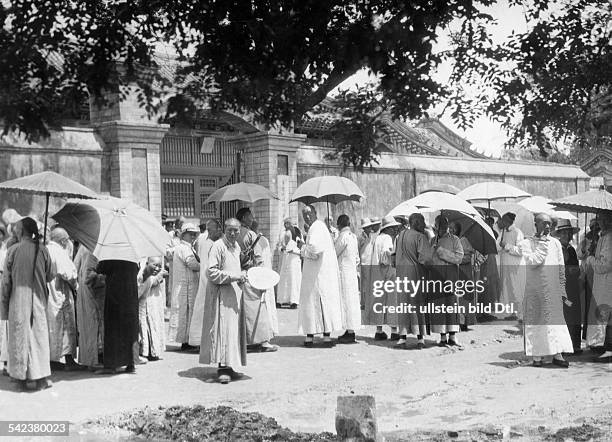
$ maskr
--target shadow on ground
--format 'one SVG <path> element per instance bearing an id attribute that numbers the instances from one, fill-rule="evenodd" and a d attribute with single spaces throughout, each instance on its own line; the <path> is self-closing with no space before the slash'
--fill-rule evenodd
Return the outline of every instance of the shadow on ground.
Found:
<path id="1" fill-rule="evenodd" d="M 216 383 L 218 377 L 217 373 L 217 369 L 212 367 L 193 367 L 193 368 L 186 370 L 178 372 L 178 376 L 186 378 L 192 378 L 200 380 L 206 383 Z M 232 383 L 239 382 L 252 379 L 252 378 L 248 376 L 243 374 L 241 378 L 233 380 L 232 379 Z"/>

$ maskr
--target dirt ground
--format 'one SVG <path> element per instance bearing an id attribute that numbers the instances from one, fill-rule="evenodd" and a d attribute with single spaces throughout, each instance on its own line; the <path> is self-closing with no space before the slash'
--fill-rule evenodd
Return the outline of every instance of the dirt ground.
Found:
<path id="1" fill-rule="evenodd" d="M 54 387 L 44 391 L 23 394 L 9 378 L 0 375 L 0 419 L 5 420 L 67 420 L 80 426 L 89 420 L 139 408 L 178 405 L 229 406 L 241 411 L 255 411 L 276 419 L 279 424 L 292 430 L 308 432 L 335 431 L 335 413 L 337 396 L 354 394 L 375 396 L 379 430 L 389 435 L 418 431 L 462 431 L 477 428 L 495 428 L 500 434 L 515 431 L 523 435 L 525 428 L 553 431 L 560 428 L 592 422 L 612 422 L 612 365 L 590 363 L 591 353 L 570 357 L 570 369 L 531 367 L 522 354 L 522 336 L 513 322 L 498 322 L 474 326 L 472 330 L 458 335 L 464 349 L 437 348 L 433 339 L 426 342 L 431 346 L 423 350 L 393 350 L 392 343 L 373 341 L 373 327 L 365 328 L 358 332 L 359 343 L 331 348 L 303 348 L 302 337 L 296 336 L 297 310 L 279 310 L 281 336 L 273 341 L 282 347 L 277 353 L 248 354 L 248 366 L 240 369 L 246 376 L 241 380 L 225 386 L 215 382 L 215 369 L 199 365 L 197 354 L 182 353 L 170 344 L 162 360 L 137 367 L 137 373 L 101 377 L 88 372 L 53 372 Z M 612 437 L 611 427 L 605 430 Z"/>

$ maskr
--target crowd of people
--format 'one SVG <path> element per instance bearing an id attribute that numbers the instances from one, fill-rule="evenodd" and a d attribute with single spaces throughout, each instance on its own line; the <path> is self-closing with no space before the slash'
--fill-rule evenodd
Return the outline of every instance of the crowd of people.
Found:
<path id="1" fill-rule="evenodd" d="M 218 380 L 225 384 L 242 376 L 235 368 L 246 365 L 247 352 L 276 352 L 280 348 L 271 342 L 278 332 L 277 308 L 298 309 L 296 331 L 304 336 L 304 347 L 331 348 L 338 344 L 356 344 L 356 332 L 364 326 L 376 326 L 373 339 L 393 341 L 395 349 L 426 349 L 425 335 L 439 335 L 436 346 L 461 346 L 458 334 L 478 322 L 500 319 L 517 320 L 523 325 L 525 352 L 537 367 L 550 357 L 556 366 L 568 367 L 564 354 L 582 352 L 582 341 L 596 353 L 595 362 L 612 362 L 612 214 L 601 211 L 576 249 L 572 244 L 578 229 L 565 220 L 553 220 L 547 213 L 535 216 L 536 235 L 527 239 L 514 224 L 515 214 L 507 213 L 497 220 L 487 219 L 496 237 L 497 253 L 482 254 L 472 246 L 461 225 L 440 214 L 431 227 L 420 212 L 407 217 L 363 218 L 358 237 L 346 214 L 320 221 L 314 206 L 303 207 L 303 231 L 288 217 L 278 243 L 280 281 L 275 288 L 259 289 L 248 278 L 250 268 L 272 266 L 273 252 L 248 207 L 226 220 L 210 219 L 198 226 L 181 219 L 163 221 L 170 239 L 165 256 L 151 256 L 138 263 L 115 260 L 99 261 L 86 247 L 78 245 L 60 225 L 50 228 L 43 244 L 40 224 L 30 217 L 9 216 L 0 227 L 0 360 L 5 374 L 20 382 L 24 389 L 49 388 L 51 369 L 90 370 L 103 375 L 117 373 L 120 367 L 133 374 L 137 365 L 160 360 L 169 341 L 179 343 L 181 351 L 199 353 L 199 363 L 218 366 Z M 480 282 L 481 290 L 464 292 L 442 289 L 439 283 L 429 292 L 424 284 L 411 291 L 391 289 L 378 293 L 373 289 L 398 280 L 446 282 Z M 499 311 L 493 305 L 511 306 Z M 416 336 L 412 344 L 407 335 Z"/>

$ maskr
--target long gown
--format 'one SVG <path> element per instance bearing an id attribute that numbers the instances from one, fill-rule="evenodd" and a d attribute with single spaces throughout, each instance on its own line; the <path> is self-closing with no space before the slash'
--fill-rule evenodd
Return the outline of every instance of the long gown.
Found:
<path id="1" fill-rule="evenodd" d="M 343 328 L 350 330 L 355 330 L 361 327 L 360 293 L 358 284 L 357 267 L 359 263 L 357 237 L 351 232 L 349 227 L 344 227 L 340 231 L 335 243 L 336 252 L 340 274 L 340 288 L 342 311 L 342 320 Z"/>
<path id="2" fill-rule="evenodd" d="M 184 240 L 179 245 L 175 247 L 173 258 L 172 277 L 173 284 L 172 291 L 172 298 L 178 302 L 179 306 L 178 326 L 175 341 L 182 344 L 188 343 L 189 339 L 188 335 L 196 297 L 198 288 L 200 265 L 193 252 L 192 245 Z"/>
<path id="3" fill-rule="evenodd" d="M 431 280 L 436 281 L 441 281 L 443 286 L 448 284 L 457 280 L 459 276 L 459 271 L 458 267 L 463 257 L 463 250 L 459 238 L 449 233 L 447 233 L 441 237 L 432 239 L 432 246 L 437 243 L 437 249 L 434 250 L 432 262 Z M 430 314 L 431 332 L 441 334 L 459 331 L 459 324 L 460 318 L 459 314 L 452 312 L 434 313 Z M 436 291 L 429 293 L 431 303 L 438 307 L 443 306 L 449 307 L 459 305 L 459 301 L 453 292 L 438 291 L 436 286 Z"/>
<path id="4" fill-rule="evenodd" d="M 500 263 L 500 275 L 501 289 L 500 302 L 507 305 L 513 304 L 515 310 L 519 319 L 522 319 L 524 310 L 525 272 L 524 260 L 520 250 L 519 245 L 524 239 L 523 233 L 516 226 L 511 226 L 501 233 L 498 239 L 498 255 Z M 505 247 L 501 249 L 500 242 L 505 241 Z M 501 314 L 500 317 L 509 316 L 506 314 Z"/>
<path id="5" fill-rule="evenodd" d="M 97 272 L 106 275 L 106 290 L 104 316 L 104 367 L 109 368 L 116 368 L 134 364 L 138 355 L 138 289 L 137 282 L 138 268 L 136 263 L 118 260 L 106 260 L 99 263 Z"/>
<path id="6" fill-rule="evenodd" d="M 342 329 L 338 263 L 331 235 L 325 224 L 318 219 L 308 229 L 306 241 L 301 250 L 301 254 L 304 258 L 298 316 L 298 334 L 311 334 L 330 333 Z"/>
<path id="7" fill-rule="evenodd" d="M 69 255 L 68 251 L 55 242 L 50 241 L 47 247 L 52 261 L 52 268 L 54 279 L 48 284 L 49 292 L 47 312 L 50 340 L 50 360 L 57 362 L 64 356 L 69 355 L 76 357 L 77 337 L 74 297 L 74 293 L 77 283 L 77 270 Z"/>
<path id="8" fill-rule="evenodd" d="M 279 283 L 277 287 L 277 302 L 283 304 L 298 304 L 300 296 L 300 288 L 302 272 L 301 265 L 301 261 L 297 244 L 292 238 L 291 232 L 286 230 L 283 236 L 282 240 L 285 250 L 282 255 L 283 256 Z"/>
<path id="9" fill-rule="evenodd" d="M 0 318 L 0 364 L 8 361 L 8 321 L 4 320 Z M 2 297 L 2 290 L 3 286 L 2 281 L 2 276 L 4 269 L 4 265 L 7 252 L 6 241 L 4 241 L 0 246 L 0 300 Z"/>
<path id="10" fill-rule="evenodd" d="M 199 346 L 201 342 L 201 337 L 204 312 L 205 295 L 208 282 L 206 271 L 208 267 L 208 256 L 214 242 L 210 238 L 206 237 L 203 241 L 198 241 L 198 254 L 200 258 L 200 267 L 198 288 L 193 307 L 193 313 L 191 319 L 189 331 L 189 344 L 193 346 Z"/>
<path id="11" fill-rule="evenodd" d="M 464 255 L 459 266 L 459 277 L 464 281 L 475 281 L 475 256 L 476 252 L 469 241 L 466 237 L 461 237 L 460 239 Z M 459 304 L 465 308 L 465 313 L 460 313 L 459 318 L 460 324 L 468 326 L 476 323 L 476 313 L 470 313 L 470 306 L 475 306 L 478 302 L 478 297 L 475 291 L 471 293 L 466 293 L 462 296 L 458 297 Z"/>
<path id="12" fill-rule="evenodd" d="M 203 364 L 221 364 L 231 367 L 246 365 L 246 328 L 241 290 L 236 282 L 231 282 L 232 277 L 237 277 L 241 274 L 240 255 L 240 248 L 237 243 L 233 245 L 224 237 L 215 242 L 210 250 L 208 267 L 206 272 L 209 280 L 206 291 L 204 313 L 199 362 Z"/>
<path id="13" fill-rule="evenodd" d="M 53 277 L 50 258 L 47 248 L 43 245 L 38 245 L 38 253 L 36 253 L 36 243 L 30 239 L 24 239 L 10 248 L 7 253 L 3 278 L 1 317 L 8 319 L 9 332 L 8 337 L 8 369 L 10 377 L 20 380 L 36 380 L 51 376 L 50 366 L 49 332 L 46 313 L 48 292 L 47 285 Z M 37 263 L 33 266 L 35 258 Z"/>
<path id="14" fill-rule="evenodd" d="M 92 367 L 98 364 L 98 355 L 103 352 L 104 344 L 104 324 L 105 276 L 96 272 L 99 260 L 81 244 L 75 257 L 75 266 L 77 267 L 79 284 L 76 302 L 76 313 L 78 333 L 78 360 L 81 365 Z"/>
<path id="15" fill-rule="evenodd" d="M 405 278 L 412 281 L 421 281 L 426 278 L 428 273 L 425 265 L 431 263 L 433 251 L 425 234 L 419 232 L 415 230 L 408 229 L 401 232 L 398 237 L 396 255 L 396 272 L 397 276 L 401 281 Z M 399 322 L 400 327 L 405 327 L 409 333 L 416 335 L 424 335 L 428 334 L 428 315 L 421 311 L 421 307 L 427 306 L 427 296 L 422 288 L 415 293 L 403 293 L 398 296 L 398 303 L 405 302 L 414 307 L 414 313 L 407 313 L 400 315 Z"/>
<path id="16" fill-rule="evenodd" d="M 371 277 L 372 270 L 371 261 L 372 255 L 374 251 L 374 246 L 376 238 L 378 234 L 377 232 L 370 233 L 367 241 L 363 246 L 360 255 L 360 303 L 363 309 L 365 309 L 366 301 L 371 294 L 372 290 Z"/>
<path id="17" fill-rule="evenodd" d="M 241 285 L 243 304 L 245 314 L 247 334 L 247 343 L 250 345 L 260 344 L 270 340 L 274 337 L 274 331 L 271 323 L 269 310 L 264 291 L 253 288 L 247 280 Z M 243 225 L 237 242 L 242 251 L 252 248 L 257 238 L 257 234 Z M 243 265 L 241 270 L 247 270 L 253 266 L 263 266 L 262 250 L 258 240 L 253 251 L 254 255 L 254 262 L 248 265 Z"/>
<path id="18" fill-rule="evenodd" d="M 587 333 L 587 345 L 594 347 L 605 346 L 607 349 L 612 350 L 612 231 L 602 231 L 597 245 L 595 256 L 589 258 L 589 263 L 593 273 L 592 296 L 590 300 Z"/>
<path id="19" fill-rule="evenodd" d="M 375 237 L 372 253 L 370 257 L 368 280 L 370 284 L 366 289 L 365 296 L 365 310 L 363 314 L 363 323 L 366 325 L 374 325 L 378 326 L 382 325 L 399 326 L 399 314 L 381 310 L 383 306 L 396 307 L 398 298 L 396 291 L 386 291 L 382 296 L 378 297 L 374 296 L 373 291 L 373 282 L 390 281 L 395 280 L 396 276 L 395 268 L 392 265 L 392 260 L 391 256 L 394 249 L 393 239 L 386 233 L 380 233 Z"/>
<path id="20" fill-rule="evenodd" d="M 565 273 L 562 246 L 556 238 L 549 237 L 543 238 L 532 237 L 523 241 L 519 246 L 525 259 L 526 272 L 524 330 L 524 338 L 525 352 L 527 356 L 548 356 L 564 352 L 573 353 L 573 345 L 564 319 L 562 298 L 565 294 Z"/>
<path id="21" fill-rule="evenodd" d="M 278 335 L 279 331 L 278 323 L 278 319 L 276 307 L 274 286 L 266 290 L 263 296 L 268 316 L 269 323 L 274 335 Z M 262 235 L 257 245 L 259 247 L 262 258 L 262 263 L 264 267 L 272 269 L 272 256 L 269 241 Z"/>
<path id="22" fill-rule="evenodd" d="M 144 265 L 138 275 L 139 305 L 139 334 L 140 354 L 145 357 L 160 357 L 165 350 L 165 325 L 164 320 L 165 298 L 165 282 L 163 277 L 159 275 L 149 275 L 147 279 L 143 281 L 143 273 L 145 268 Z"/>

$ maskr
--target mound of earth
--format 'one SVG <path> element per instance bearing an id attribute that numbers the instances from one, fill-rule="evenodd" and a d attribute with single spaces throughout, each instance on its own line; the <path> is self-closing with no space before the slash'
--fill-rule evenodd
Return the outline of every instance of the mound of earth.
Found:
<path id="1" fill-rule="evenodd" d="M 152 409 L 148 408 L 101 419 L 87 423 L 86 427 L 92 429 L 96 428 L 105 432 L 119 430 L 126 436 L 125 431 L 138 438 L 149 440 L 206 441 L 279 441 L 298 442 L 313 441 L 320 442 L 337 441 L 336 435 L 329 433 L 297 433 L 282 427 L 274 419 L 255 412 L 240 412 L 230 407 L 222 406 L 211 408 L 200 406 L 184 407 L 180 405 L 167 408 Z"/>

